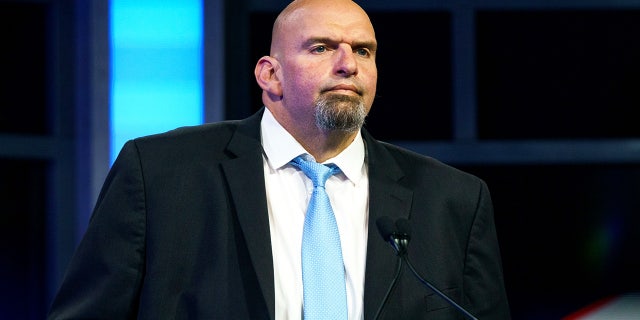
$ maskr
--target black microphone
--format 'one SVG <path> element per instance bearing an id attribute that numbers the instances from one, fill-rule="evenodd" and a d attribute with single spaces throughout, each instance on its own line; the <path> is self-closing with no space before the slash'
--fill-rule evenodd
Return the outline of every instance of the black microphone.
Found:
<path id="1" fill-rule="evenodd" d="M 415 269 L 411 263 L 407 251 L 411 233 L 408 219 L 398 219 L 395 224 L 395 229 L 391 218 L 384 216 L 375 221 L 384 240 L 390 243 L 399 258 L 398 269 L 394 278 L 376 315 L 377 319 L 386 303 L 391 292 L 395 286 L 401 272 L 402 262 L 406 262 L 412 273 L 418 280 L 460 312 L 465 315 L 468 319 L 477 320 L 478 319 L 422 277 Z"/>
<path id="2" fill-rule="evenodd" d="M 380 234 L 384 239 L 391 244 L 395 251 L 397 256 L 402 256 L 406 253 L 408 245 L 410 239 L 408 227 L 408 224 L 402 223 L 399 220 L 394 224 L 390 217 L 385 216 L 380 218 L 376 221 Z"/>

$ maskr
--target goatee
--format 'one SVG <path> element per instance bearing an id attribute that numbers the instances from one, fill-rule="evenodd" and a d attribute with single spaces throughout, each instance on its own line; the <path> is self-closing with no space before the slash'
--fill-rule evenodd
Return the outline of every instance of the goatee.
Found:
<path id="1" fill-rule="evenodd" d="M 354 132 L 360 129 L 363 125 L 367 114 L 363 100 L 359 97 L 339 94 L 321 94 L 315 102 L 315 119 L 317 127 L 322 130 L 331 131 L 335 130 L 347 132 Z"/>

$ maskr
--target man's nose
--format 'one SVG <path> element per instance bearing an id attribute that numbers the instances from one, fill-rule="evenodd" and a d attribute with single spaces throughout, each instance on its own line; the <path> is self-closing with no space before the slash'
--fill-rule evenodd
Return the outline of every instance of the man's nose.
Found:
<path id="1" fill-rule="evenodd" d="M 355 55 L 351 46 L 347 44 L 341 44 L 338 48 L 336 56 L 337 61 L 335 66 L 336 68 L 336 74 L 346 77 L 357 74 L 358 69 L 357 66 L 357 61 Z"/>

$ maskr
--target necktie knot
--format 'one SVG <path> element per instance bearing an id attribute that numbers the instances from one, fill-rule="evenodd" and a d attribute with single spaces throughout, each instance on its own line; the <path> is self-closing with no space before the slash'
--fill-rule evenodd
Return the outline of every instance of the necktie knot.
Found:
<path id="1" fill-rule="evenodd" d="M 326 182 L 328 178 L 337 173 L 341 171 L 335 164 L 326 165 L 304 159 L 302 156 L 298 156 L 291 161 L 292 164 L 297 167 L 304 172 L 307 177 L 313 182 L 314 187 L 324 187 Z"/>

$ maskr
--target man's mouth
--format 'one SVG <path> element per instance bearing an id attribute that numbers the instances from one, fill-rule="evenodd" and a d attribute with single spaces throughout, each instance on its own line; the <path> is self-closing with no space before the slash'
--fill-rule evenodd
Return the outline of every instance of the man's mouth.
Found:
<path id="1" fill-rule="evenodd" d="M 355 85 L 349 84 L 340 84 L 333 86 L 326 90 L 324 91 L 326 92 L 335 93 L 339 93 L 352 95 L 354 94 L 361 95 L 361 90 L 358 89 Z"/>

